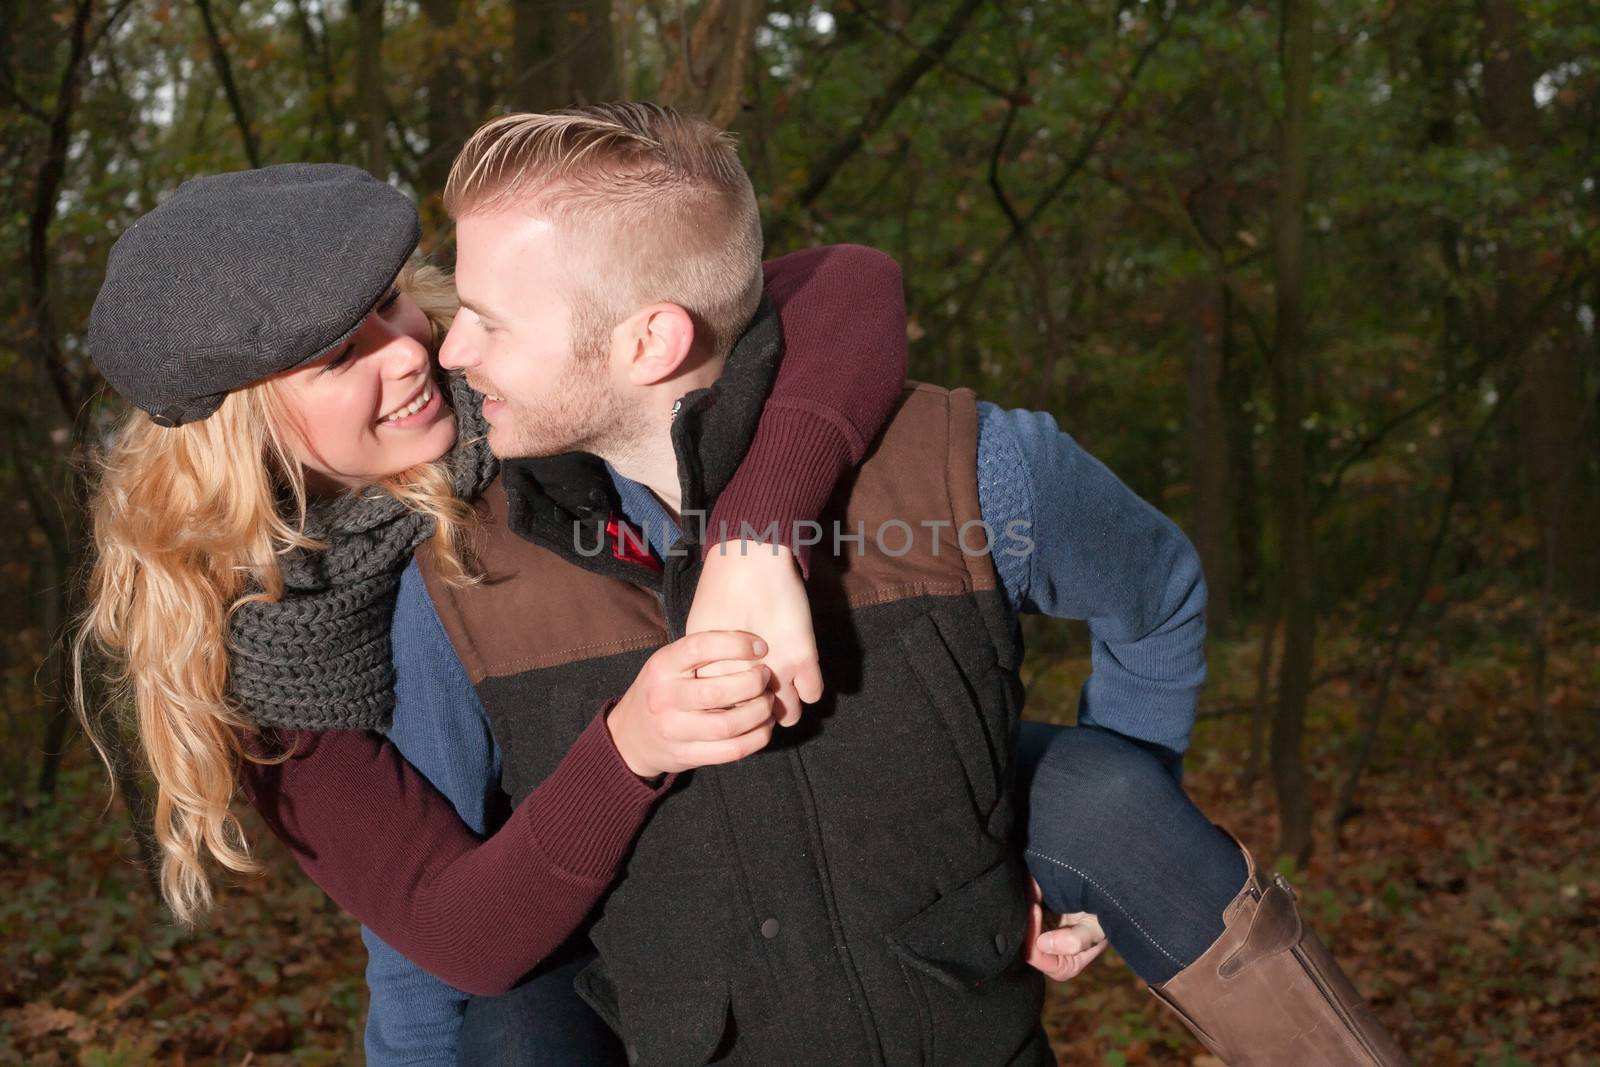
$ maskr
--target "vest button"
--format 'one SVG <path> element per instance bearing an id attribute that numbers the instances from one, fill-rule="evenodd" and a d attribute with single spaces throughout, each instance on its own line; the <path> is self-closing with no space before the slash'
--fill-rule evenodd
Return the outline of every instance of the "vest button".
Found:
<path id="1" fill-rule="evenodd" d="M 775 918 L 768 918 L 760 925 L 760 931 L 763 937 L 767 939 L 771 939 L 776 937 L 780 929 L 780 922 Z"/>
<path id="2" fill-rule="evenodd" d="M 639 1059 L 639 1053 L 636 1045 L 630 1044 L 626 1046 L 626 1054 L 627 1060 L 630 1065 L 634 1065 L 638 1063 Z"/>
<path id="3" fill-rule="evenodd" d="M 1004 955 L 1007 950 L 1008 940 L 1005 933 L 997 933 L 994 937 L 994 943 L 997 953 Z"/>

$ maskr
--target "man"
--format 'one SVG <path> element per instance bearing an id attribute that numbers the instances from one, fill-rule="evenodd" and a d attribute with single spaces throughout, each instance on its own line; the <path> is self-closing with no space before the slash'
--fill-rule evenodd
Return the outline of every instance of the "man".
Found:
<path id="1" fill-rule="evenodd" d="M 1018 611 L 1091 619 L 1096 658 L 1076 734 L 1175 764 L 1186 746 L 1203 665 L 1203 584 L 1189 543 L 1039 414 L 979 406 L 969 393 L 914 387 L 823 529 L 777 531 L 777 539 L 813 552 L 810 584 L 829 696 L 768 748 L 734 764 L 687 773 L 630 745 L 629 769 L 665 791 L 591 932 L 600 958 L 577 978 L 585 998 L 623 1037 L 634 1063 L 1024 1064 L 1053 1062 L 1039 1024 L 1040 980 L 1019 961 L 1029 934 L 1028 877 L 1014 849 L 1011 783 L 1021 701 Z M 457 221 L 459 313 L 440 357 L 485 395 L 491 447 L 507 462 L 483 553 L 492 581 L 465 591 L 436 580 L 423 560 L 426 595 L 492 724 L 505 787 L 515 800 L 544 778 L 599 701 L 653 649 L 701 622 L 688 614 L 706 536 L 696 529 L 748 447 L 781 347 L 761 290 L 759 225 L 753 194 L 728 140 L 704 124 L 649 105 L 614 105 L 557 116 L 509 116 L 478 131 L 455 164 L 445 201 Z M 1135 880 L 1112 893 L 1089 860 L 1048 849 L 1030 830 L 1027 856 L 1054 912 L 1090 903 L 1125 956 L 1217 1051 L 1242 1062 L 1400 1063 L 1336 967 L 1301 928 L 1288 890 L 1257 877 L 1236 848 L 1201 819 L 1151 863 L 1196 917 L 1156 924 Z M 1139 843 L 1114 836 L 1114 816 L 1084 806 L 1078 820 L 1132 855 Z M 1175 784 L 1165 776 L 1117 800 L 1125 808 Z M 554 606 L 541 618 L 521 610 L 534 593 Z M 629 726 L 611 724 L 621 749 Z"/>

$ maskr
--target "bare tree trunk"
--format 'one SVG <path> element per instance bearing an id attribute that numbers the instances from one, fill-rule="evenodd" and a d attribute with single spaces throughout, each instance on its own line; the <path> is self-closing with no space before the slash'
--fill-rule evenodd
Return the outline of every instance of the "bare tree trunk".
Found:
<path id="1" fill-rule="evenodd" d="M 1522 371 L 1515 401 L 1518 455 L 1531 513 L 1541 534 L 1542 555 L 1553 581 L 1567 598 L 1586 607 L 1600 604 L 1600 554 L 1593 549 L 1600 540 L 1600 489 L 1585 445 L 1586 392 L 1580 345 L 1574 342 L 1571 316 L 1558 328 L 1549 328 L 1546 295 L 1540 282 L 1551 272 L 1540 269 L 1532 250 L 1504 240 L 1496 247 L 1498 279 L 1493 343 L 1510 356 L 1521 345 Z M 1480 3 L 1484 122 L 1491 137 L 1511 154 L 1513 167 L 1532 163 L 1538 150 L 1541 118 L 1532 93 L 1536 70 L 1528 52 L 1521 12 L 1514 0 L 1484 0 Z"/>
<path id="2" fill-rule="evenodd" d="M 90 423 L 81 410 L 96 380 L 93 370 L 70 367 L 56 332 L 50 284 L 50 233 L 66 171 L 72 122 L 78 100 L 83 68 L 88 52 L 95 0 L 76 0 L 68 33 L 68 58 L 57 87 L 44 158 L 36 176 L 28 225 L 26 280 L 36 366 L 58 405 L 58 418 L 69 427 L 64 491 L 57 501 L 41 485 L 29 505 L 49 545 L 55 573 L 50 584 L 55 600 L 47 610 L 47 622 L 55 622 L 44 687 L 46 714 L 51 715 L 46 734 L 47 756 L 40 775 L 41 785 L 53 791 L 62 748 L 70 722 L 65 704 L 69 691 L 63 641 L 83 563 L 82 516 L 85 482 L 83 452 Z M 149 817 L 139 792 L 140 807 L 130 806 L 143 863 L 149 867 Z M 113 760 L 127 767 L 134 766 L 123 737 L 108 738 Z M 126 2 L 112 8 L 95 41 L 127 10 Z M 35 412 L 49 407 L 48 400 L 30 405 Z M 34 439 L 49 440 L 49 433 L 39 433 Z M 130 793 L 124 795 L 132 805 L 136 798 Z"/>
<path id="3" fill-rule="evenodd" d="M 1336 799 L 1331 819 L 1331 827 L 1335 834 L 1356 810 L 1356 798 L 1360 780 L 1371 760 L 1390 697 L 1406 637 L 1424 601 L 1430 576 L 1436 565 L 1447 536 L 1450 516 L 1457 502 L 1465 466 L 1465 456 L 1453 456 L 1450 481 L 1423 564 L 1416 572 L 1407 603 L 1391 635 L 1376 692 L 1366 714 L 1362 730 Z"/>
<path id="4" fill-rule="evenodd" d="M 365 148 L 365 164 L 368 170 L 380 178 L 387 178 L 389 170 L 387 155 L 387 131 L 388 109 L 384 93 L 382 64 L 383 0 L 351 0 L 351 14 L 355 23 L 355 64 L 357 105 Z"/>
<path id="5" fill-rule="evenodd" d="M 1303 865 L 1312 853 L 1312 815 L 1304 756 L 1304 728 L 1314 657 L 1316 617 L 1312 523 L 1303 424 L 1306 411 L 1305 364 L 1309 355 L 1304 287 L 1304 211 L 1307 188 L 1312 69 L 1313 0 L 1283 0 L 1282 74 L 1286 107 L 1281 132 L 1278 193 L 1274 209 L 1274 261 L 1276 281 L 1276 318 L 1272 376 L 1275 417 L 1274 440 L 1274 487 L 1280 558 L 1280 602 L 1285 633 L 1271 751 L 1280 818 L 1278 852 Z"/>
<path id="6" fill-rule="evenodd" d="M 109 723 L 101 736 L 112 762 L 111 772 L 115 788 L 128 814 L 135 850 L 135 860 L 154 898 L 159 901 L 163 899 L 160 881 L 160 848 L 154 832 L 154 807 L 133 745 L 123 731 L 120 723 Z"/>
<path id="7" fill-rule="evenodd" d="M 65 659 L 69 635 L 67 626 L 70 598 L 68 586 L 70 561 L 63 561 L 52 551 L 46 587 L 43 623 L 50 640 L 44 672 L 47 686 L 43 693 L 46 722 L 36 791 L 42 803 L 53 803 L 70 720 L 68 694 L 64 687 L 69 676 Z"/>
<path id="8" fill-rule="evenodd" d="M 557 72 L 559 43 L 555 17 L 563 5 L 530 0 L 512 0 L 513 22 L 512 60 L 506 94 L 511 107 L 524 111 L 540 111 L 560 106 L 566 102 Z"/>
<path id="9" fill-rule="evenodd" d="M 1191 319 L 1185 400 L 1185 432 L 1192 502 L 1192 530 L 1209 588 L 1207 631 L 1221 635 L 1230 631 L 1232 623 L 1232 597 L 1237 584 L 1236 541 L 1232 523 L 1234 511 L 1230 482 L 1229 442 L 1221 388 L 1224 369 L 1224 347 L 1220 333 L 1223 323 L 1218 303 L 1222 289 L 1209 280 L 1190 282 L 1180 299 Z"/>
<path id="10" fill-rule="evenodd" d="M 327 129 L 326 147 L 331 157 L 336 159 L 342 156 L 342 122 L 335 106 L 334 96 L 336 83 L 329 55 L 325 19 L 318 18 L 323 24 L 320 29 L 313 24 L 304 0 L 293 0 L 296 25 L 301 38 L 303 57 L 306 61 L 308 90 L 321 98 Z"/>
<path id="11" fill-rule="evenodd" d="M 1585 607 L 1600 605 L 1600 555 L 1594 548 L 1600 541 L 1600 490 L 1593 473 L 1591 444 L 1586 433 L 1587 394 L 1578 338 L 1569 321 L 1561 328 L 1541 332 L 1525 351 L 1516 401 L 1519 456 L 1531 509 L 1540 530 L 1546 583 L 1558 597 Z"/>
<path id="12" fill-rule="evenodd" d="M 683 111 L 703 114 L 717 126 L 728 127 L 738 114 L 757 27 L 764 7 L 762 0 L 706 0 L 692 29 L 680 25 L 677 55 L 662 80 L 658 99 Z"/>
<path id="13" fill-rule="evenodd" d="M 39 530 L 44 533 L 43 575 L 39 583 L 43 630 L 47 644 L 41 684 L 33 691 L 39 699 L 38 711 L 46 723 L 35 787 L 41 803 L 53 802 L 70 719 L 65 655 L 72 604 L 70 581 L 76 572 L 72 549 L 74 539 L 69 510 L 59 506 L 44 478 L 34 464 L 25 427 L 19 418 L 8 426 L 8 444 L 13 450 L 20 487 Z"/>
<path id="14" fill-rule="evenodd" d="M 569 0 L 563 25 L 566 36 L 563 42 L 563 51 L 567 58 L 565 65 L 567 103 L 582 104 L 605 102 L 617 96 L 615 47 L 610 0 Z"/>
<path id="15" fill-rule="evenodd" d="M 1260 780 L 1265 757 L 1266 741 L 1273 710 L 1270 705 L 1271 683 L 1277 646 L 1279 619 L 1276 603 L 1266 614 L 1259 646 L 1259 654 L 1256 675 L 1256 695 L 1252 707 L 1250 747 L 1241 777 L 1243 784 L 1251 787 Z"/>
<path id="16" fill-rule="evenodd" d="M 37 528 L 43 533 L 46 550 L 41 594 L 43 631 L 47 640 L 46 655 L 37 692 L 45 725 L 36 790 L 42 802 L 49 803 L 55 799 L 59 770 L 72 720 L 72 682 L 68 652 L 72 623 L 81 607 L 81 583 L 87 557 L 83 519 L 87 488 L 84 457 L 90 422 L 82 416 L 72 423 L 68 441 L 68 458 L 46 455 L 45 464 L 57 467 L 56 483 L 33 463 L 32 437 L 21 419 L 10 420 L 9 444 L 15 453 L 17 476 Z M 41 395 L 33 407 L 46 407 L 49 401 Z"/>
<path id="17" fill-rule="evenodd" d="M 69 32 L 69 57 L 60 79 L 43 162 L 37 175 L 29 224 L 27 278 L 36 360 L 58 405 L 59 417 L 72 426 L 87 388 L 67 366 L 56 332 L 50 283 L 49 237 L 65 172 L 72 119 L 78 98 L 81 71 L 87 54 L 88 32 L 93 13 L 93 0 L 79 0 Z M 60 647 L 71 608 L 66 594 L 76 574 L 73 552 L 78 498 L 72 494 L 57 507 L 45 485 L 36 483 L 24 457 L 19 456 L 18 468 L 37 524 L 46 537 L 54 572 L 47 586 L 46 635 L 51 644 L 46 663 L 43 710 L 48 719 L 45 756 L 40 773 L 39 785 L 53 795 L 60 750 L 64 741 L 67 711 L 64 662 Z M 82 475 L 74 466 L 68 476 L 74 490 Z"/>
<path id="18" fill-rule="evenodd" d="M 513 0 L 513 73 L 506 95 L 513 106 L 526 111 L 541 111 L 608 100 L 618 95 L 610 0 Z"/>
<path id="19" fill-rule="evenodd" d="M 453 159 L 470 132 L 464 93 L 464 62 L 453 42 L 458 13 L 457 0 L 423 0 L 422 8 L 432 31 L 430 37 L 435 43 L 428 50 L 433 65 L 427 76 L 428 95 L 425 125 L 429 146 L 419 162 L 422 187 L 417 191 L 425 206 L 442 193 Z"/>
<path id="20" fill-rule="evenodd" d="M 205 28 L 209 51 L 220 83 L 233 114 L 247 160 L 252 168 L 258 168 L 262 165 L 258 146 L 243 101 L 233 77 L 231 64 L 213 16 L 210 0 L 195 0 Z"/>
<path id="21" fill-rule="evenodd" d="M 1269 602 L 1272 598 L 1265 588 L 1262 536 L 1266 524 L 1262 517 L 1262 495 L 1257 462 L 1255 425 L 1258 417 L 1250 404 L 1256 389 L 1256 369 L 1253 359 L 1244 357 L 1234 342 L 1235 298 L 1228 286 L 1224 284 L 1221 303 L 1223 317 L 1222 336 L 1225 372 L 1222 387 L 1227 414 L 1226 422 L 1232 498 L 1234 509 L 1231 526 L 1235 534 L 1233 557 L 1237 567 L 1237 602 L 1241 603 L 1254 594 Z"/>
<path id="22" fill-rule="evenodd" d="M 49 230 L 54 220 L 59 190 L 65 171 L 72 116 L 77 103 L 81 70 L 86 53 L 87 33 L 94 6 L 93 0 L 78 0 L 69 39 L 69 57 L 57 90 L 55 110 L 50 118 L 49 138 L 43 163 L 36 178 L 32 210 L 29 219 L 28 270 L 28 294 L 39 364 L 48 374 L 66 419 L 72 419 L 77 411 L 80 394 L 79 385 L 64 364 L 56 332 L 49 282 Z"/>

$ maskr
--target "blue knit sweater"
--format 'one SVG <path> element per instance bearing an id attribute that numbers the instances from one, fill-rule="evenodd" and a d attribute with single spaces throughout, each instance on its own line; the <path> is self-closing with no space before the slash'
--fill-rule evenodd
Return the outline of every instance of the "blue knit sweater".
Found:
<path id="1" fill-rule="evenodd" d="M 980 507 L 995 544 L 991 552 L 1013 611 L 1088 621 L 1092 642 L 1092 672 L 1079 697 L 1078 720 L 1132 737 L 1165 754 L 1174 768 L 1188 744 L 1198 693 L 1205 676 L 1204 629 L 1205 588 L 1197 554 L 1182 532 L 1059 429 L 1049 414 L 979 404 L 978 472 Z M 497 786 L 501 761 L 483 711 L 413 564 L 403 576 L 392 630 L 398 687 L 390 740 L 454 804 L 464 821 L 481 834 L 485 829 L 486 798 Z M 364 929 L 371 1001 L 366 1034 L 367 1061 L 373 1067 L 455 1064 L 455 1037 L 467 996 L 428 975 Z M 677 528 L 648 488 L 618 477 L 617 484 L 627 516 L 663 554 L 677 538 Z"/>

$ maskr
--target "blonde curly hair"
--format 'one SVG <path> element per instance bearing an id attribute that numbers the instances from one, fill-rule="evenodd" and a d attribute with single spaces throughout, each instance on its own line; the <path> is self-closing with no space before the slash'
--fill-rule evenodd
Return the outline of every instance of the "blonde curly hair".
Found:
<path id="1" fill-rule="evenodd" d="M 305 536 L 306 479 L 284 433 L 289 422 L 275 382 L 270 379 L 231 393 L 210 418 L 172 428 L 159 427 L 140 411 L 130 413 L 99 460 L 99 476 L 89 506 L 93 553 L 84 612 L 72 644 L 75 710 L 108 768 L 111 760 L 89 703 L 86 673 L 92 659 L 108 683 L 107 711 L 130 718 L 144 766 L 155 782 L 154 832 L 160 851 L 160 882 L 165 900 L 179 921 L 193 924 L 214 901 L 205 855 L 234 872 L 258 871 L 238 819 L 230 811 L 240 759 L 260 760 L 241 743 L 254 728 L 228 694 L 228 623 L 233 610 L 253 599 L 278 599 L 284 590 L 278 555 L 289 547 L 319 548 Z M 465 542 L 474 517 L 470 503 L 456 497 L 442 459 L 391 476 L 378 484 L 436 523 L 433 543 L 448 575 L 459 583 L 475 580 Z M 401 271 L 396 283 L 429 316 L 436 350 L 457 309 L 455 290 L 448 274 L 415 259 Z"/>

